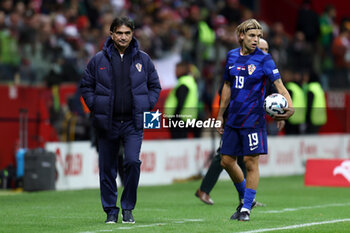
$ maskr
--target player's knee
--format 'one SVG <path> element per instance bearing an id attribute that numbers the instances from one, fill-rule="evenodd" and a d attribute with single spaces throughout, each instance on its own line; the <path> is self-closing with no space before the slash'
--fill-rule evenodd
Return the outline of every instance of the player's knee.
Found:
<path id="1" fill-rule="evenodd" d="M 221 160 L 220 165 L 224 168 L 226 168 L 226 165 L 225 161 Z"/>
<path id="2" fill-rule="evenodd" d="M 250 172 L 255 171 L 259 169 L 258 166 L 258 157 L 252 156 L 247 156 L 244 158 L 244 162 L 246 167 L 247 172 Z"/>
<path id="3" fill-rule="evenodd" d="M 231 158 L 228 156 L 222 156 L 221 161 L 221 166 L 226 169 L 226 168 L 231 167 L 232 167 L 232 166 L 235 161 Z"/>

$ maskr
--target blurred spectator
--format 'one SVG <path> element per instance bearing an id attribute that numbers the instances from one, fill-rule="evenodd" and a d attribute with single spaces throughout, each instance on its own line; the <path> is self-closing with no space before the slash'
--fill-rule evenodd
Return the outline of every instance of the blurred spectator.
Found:
<path id="1" fill-rule="evenodd" d="M 21 82 L 33 84 L 36 83 L 42 83 L 45 76 L 49 73 L 52 62 L 54 55 L 53 47 L 50 41 L 52 36 L 52 32 L 51 21 L 47 16 L 38 14 L 33 11 L 35 10 L 26 10 L 24 13 L 23 29 L 20 32 L 20 43 L 22 63 L 20 68 Z"/>
<path id="2" fill-rule="evenodd" d="M 241 22 L 242 17 L 240 8 L 240 4 L 239 0 L 226 0 L 224 8 L 220 11 L 220 14 L 224 16 L 227 20 L 229 24 L 231 24 L 233 23 L 237 25 Z"/>
<path id="3" fill-rule="evenodd" d="M 341 23 L 340 32 L 339 36 L 335 38 L 332 44 L 332 51 L 334 59 L 335 64 L 334 71 L 334 75 L 330 78 L 329 82 L 331 87 L 336 88 L 342 88 L 349 87 L 350 79 L 349 81 L 350 58 L 350 18 L 344 18 Z"/>
<path id="4" fill-rule="evenodd" d="M 215 60 L 214 58 L 216 65 L 216 72 L 217 74 L 219 69 L 223 67 L 221 62 L 225 61 L 226 57 L 228 51 L 235 48 L 239 46 L 237 39 L 237 37 L 234 31 L 234 28 L 238 25 L 235 23 L 228 23 L 227 19 L 222 15 L 213 15 L 213 28 L 215 31 L 216 36 L 215 45 Z M 221 73 L 219 74 L 220 78 L 221 78 Z"/>
<path id="5" fill-rule="evenodd" d="M 79 87 L 75 94 L 69 98 L 68 98 L 67 102 L 68 108 L 64 109 L 65 121 L 63 125 L 66 127 L 63 130 L 66 137 L 67 141 L 76 140 L 89 140 L 91 139 L 90 135 L 92 130 L 90 126 L 91 124 L 88 114 L 85 114 L 81 102 L 80 98 L 81 94 Z"/>
<path id="6" fill-rule="evenodd" d="M 9 14 L 11 12 L 13 5 L 13 0 L 2 0 L 0 3 L 0 11 L 2 11 L 6 14 Z"/>
<path id="7" fill-rule="evenodd" d="M 333 40 L 336 35 L 338 31 L 337 25 L 335 24 L 336 10 L 333 5 L 327 5 L 324 10 L 322 15 L 320 18 L 320 25 L 321 59 L 321 69 L 322 73 L 321 78 L 322 86 L 326 89 L 328 89 L 328 84 L 333 67 L 333 61 L 331 49 Z"/>
<path id="8" fill-rule="evenodd" d="M 307 104 L 306 109 L 306 134 L 317 134 L 321 126 L 325 124 L 327 121 L 326 103 L 326 99 L 325 94 L 321 85 L 318 78 L 317 74 L 313 72 L 304 76 L 305 78 L 303 88 L 305 92 L 306 100 Z"/>
<path id="9" fill-rule="evenodd" d="M 322 15 L 320 18 L 320 23 L 321 43 L 324 49 L 330 49 L 332 41 L 337 30 L 337 27 L 335 23 L 336 14 L 336 10 L 334 6 L 332 5 L 327 5 L 324 10 Z"/>
<path id="10" fill-rule="evenodd" d="M 320 62 L 319 59 L 318 46 L 317 42 L 319 38 L 320 32 L 320 22 L 319 15 L 313 10 L 312 5 L 312 0 L 304 0 L 298 12 L 295 37 L 292 47 L 297 50 L 291 55 L 294 56 L 294 65 L 302 65 L 305 67 L 302 69 L 308 69 L 309 73 L 318 67 Z M 297 59 L 304 55 L 308 55 L 310 57 L 306 58 L 304 57 L 299 63 Z M 300 67 L 294 67 L 294 69 L 300 70 Z"/>
<path id="11" fill-rule="evenodd" d="M 283 81 L 286 83 L 286 87 L 288 91 L 291 96 L 293 102 L 293 106 L 295 110 L 293 116 L 289 118 L 286 122 L 285 127 L 285 133 L 289 135 L 290 134 L 300 134 L 304 132 L 305 121 L 305 117 L 306 103 L 304 92 L 301 85 L 303 80 L 303 72 L 299 71 L 291 75 L 287 75 L 283 77 Z"/>
<path id="12" fill-rule="evenodd" d="M 280 22 L 275 22 L 271 28 L 270 35 L 270 39 L 267 40 L 271 41 L 270 43 L 270 53 L 274 60 L 275 60 L 276 64 L 277 67 L 282 70 L 287 66 L 288 62 L 288 51 L 287 51 L 289 43 L 289 40 L 287 36 L 282 23 Z"/>
<path id="13" fill-rule="evenodd" d="M 0 80 L 5 81 L 14 81 L 14 76 L 18 69 L 20 62 L 19 50 L 18 45 L 18 32 L 16 29 L 15 25 L 8 27 L 5 26 L 5 15 L 3 11 L 0 11 L 0 68 Z"/>
<path id="14" fill-rule="evenodd" d="M 294 37 L 288 48 L 289 60 L 289 66 L 295 71 L 303 71 L 307 70 L 308 72 L 312 70 L 313 68 L 312 69 L 313 60 L 312 60 L 314 52 L 312 48 L 311 44 L 307 43 L 305 36 L 302 31 L 297 31 L 299 32 L 296 32 Z"/>
<path id="15" fill-rule="evenodd" d="M 312 9 L 312 1 L 310 0 L 304 0 L 298 12 L 296 28 L 297 31 L 301 31 L 305 36 L 306 41 L 313 44 L 318 38 L 320 30 L 319 25 L 319 17 L 317 13 Z"/>
<path id="16" fill-rule="evenodd" d="M 176 87 L 170 92 L 165 102 L 164 107 L 165 114 L 169 117 L 169 121 L 178 123 L 180 121 L 192 120 L 198 118 L 198 89 L 197 84 L 194 78 L 190 73 L 190 63 L 183 61 L 176 64 L 176 76 L 178 80 Z M 190 127 L 178 127 L 170 127 L 171 138 L 187 138 L 190 131 Z"/>
<path id="17" fill-rule="evenodd" d="M 85 6 L 89 20 L 91 23 L 92 28 L 99 28 L 99 20 L 96 20 L 100 18 L 100 14 L 98 8 L 99 10 L 99 1 L 88 1 L 84 0 Z"/>
<path id="18" fill-rule="evenodd" d="M 203 16 L 202 17 L 201 8 L 197 5 L 192 5 L 189 10 L 189 17 L 187 21 L 191 29 L 192 34 L 193 46 L 190 55 L 190 61 L 194 62 L 195 65 L 202 71 L 204 61 L 214 60 L 214 51 L 213 53 L 215 38 L 215 33 L 210 26 Z"/>

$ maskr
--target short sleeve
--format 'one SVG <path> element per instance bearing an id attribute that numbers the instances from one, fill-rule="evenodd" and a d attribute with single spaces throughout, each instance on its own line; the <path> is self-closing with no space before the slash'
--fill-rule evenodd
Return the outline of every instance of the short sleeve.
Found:
<path id="1" fill-rule="evenodd" d="M 224 72 L 223 76 L 223 80 L 225 81 L 229 81 L 232 85 L 232 81 L 233 81 L 231 76 L 230 73 L 229 64 L 228 62 L 229 58 L 228 60 L 229 54 L 226 59 L 226 63 Z"/>
<path id="2" fill-rule="evenodd" d="M 264 60 L 263 66 L 263 70 L 264 74 L 268 77 L 272 84 L 275 80 L 281 78 L 279 71 L 276 66 L 271 56 L 272 55 L 268 55 Z"/>

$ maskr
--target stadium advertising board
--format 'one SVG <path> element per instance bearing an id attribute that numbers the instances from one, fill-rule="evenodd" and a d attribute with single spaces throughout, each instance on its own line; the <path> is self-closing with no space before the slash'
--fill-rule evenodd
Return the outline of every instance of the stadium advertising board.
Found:
<path id="1" fill-rule="evenodd" d="M 346 187 L 350 187 L 350 159 L 345 160 L 339 159 L 310 159 L 306 161 L 305 184 L 307 186 L 333 186 Z"/>
<path id="2" fill-rule="evenodd" d="M 183 181 L 195 178 L 199 175 L 205 173 L 210 163 L 211 152 L 215 151 L 219 143 L 219 137 L 214 141 L 210 138 L 199 138 L 201 139 L 167 140 L 145 140 L 142 146 L 140 158 L 142 162 L 141 169 L 140 185 L 155 185 L 170 184 L 177 181 Z M 276 137 L 270 136 L 268 140 L 269 146 L 269 154 L 260 156 L 260 170 L 261 176 L 270 176 L 297 175 L 304 174 L 306 161 L 311 158 L 336 159 L 350 159 L 350 135 L 341 135 L 311 136 L 292 136 Z M 73 142 L 71 143 L 46 143 L 46 149 L 56 153 L 57 180 L 56 185 L 57 190 L 92 188 L 98 188 L 98 156 L 96 150 L 92 147 L 90 142 Z M 229 179 L 227 172 L 222 172 L 221 178 Z"/>

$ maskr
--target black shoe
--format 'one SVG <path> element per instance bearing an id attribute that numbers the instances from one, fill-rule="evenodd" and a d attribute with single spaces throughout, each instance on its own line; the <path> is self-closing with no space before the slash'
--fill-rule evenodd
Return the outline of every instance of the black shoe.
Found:
<path id="1" fill-rule="evenodd" d="M 243 203 L 242 200 L 236 209 L 236 212 L 232 215 L 230 219 L 233 220 L 237 220 L 239 216 L 239 214 L 241 210 L 242 206 L 243 208 Z M 254 198 L 251 208 L 252 210 L 255 206 L 256 208 L 257 203 L 255 199 Z"/>
<path id="2" fill-rule="evenodd" d="M 107 224 L 113 224 L 117 223 L 118 219 L 118 215 L 116 214 L 109 214 L 108 213 L 107 218 L 105 222 Z"/>
<path id="3" fill-rule="evenodd" d="M 242 211 L 244 212 L 240 212 L 238 216 L 238 219 L 236 220 L 241 221 L 249 221 L 250 219 L 250 214 L 246 211 Z"/>
<path id="4" fill-rule="evenodd" d="M 132 211 L 130 210 L 122 210 L 122 223 L 127 223 L 134 224 L 135 222 L 134 217 L 133 219 Z"/>
<path id="5" fill-rule="evenodd" d="M 241 209 L 243 206 L 243 202 L 240 202 L 240 203 L 236 209 L 236 212 L 232 215 L 230 219 L 233 220 L 237 220 Z"/>

